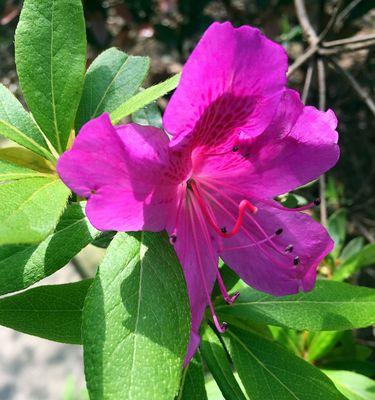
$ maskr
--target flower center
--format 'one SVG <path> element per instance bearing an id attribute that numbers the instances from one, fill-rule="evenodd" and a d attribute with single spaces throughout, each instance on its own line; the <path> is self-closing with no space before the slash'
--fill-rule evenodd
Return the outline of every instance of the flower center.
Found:
<path id="1" fill-rule="evenodd" d="M 183 203 L 190 201 L 198 211 L 200 221 L 209 226 L 223 240 L 235 237 L 240 231 L 249 243 L 233 246 L 224 246 L 219 238 L 215 244 L 216 238 L 209 239 L 208 242 L 211 246 L 210 253 L 217 251 L 219 255 L 225 252 L 242 250 L 251 247 L 256 247 L 268 260 L 284 269 L 288 269 L 299 266 L 301 262 L 300 257 L 294 254 L 294 244 L 288 244 L 284 247 L 280 245 L 280 241 L 274 241 L 277 237 L 283 234 L 283 227 L 277 227 L 272 234 L 266 232 L 256 218 L 259 209 L 248 199 L 244 197 L 238 204 L 235 199 L 243 196 L 239 188 L 231 186 L 226 180 L 218 181 L 206 176 L 202 178 L 193 176 L 186 181 L 183 194 L 178 205 L 175 229 L 170 236 L 170 241 L 173 246 L 178 239 L 178 223 Z M 227 326 L 225 322 L 220 324 L 212 303 L 205 276 L 203 263 L 199 262 L 200 273 L 207 300 L 215 325 L 219 332 L 224 332 Z M 233 304 L 239 295 L 238 291 L 230 296 L 226 288 L 217 265 L 216 270 L 216 277 L 223 298 L 229 304 Z M 289 209 L 269 200 L 270 206 L 285 211 L 303 211 L 319 204 L 321 200 L 317 199 L 315 201 L 305 206 L 294 209 Z M 237 153 L 239 157 L 244 157 L 238 146 L 232 146 L 230 150 L 213 154 L 206 154 L 206 156 L 221 156 L 230 152 Z M 229 230 L 224 226 L 219 226 L 216 221 L 218 217 L 233 220 L 233 227 Z M 199 222 L 193 220 L 192 225 Z M 193 238 L 196 242 L 199 238 Z M 267 203 L 267 199 L 262 202 Z"/>

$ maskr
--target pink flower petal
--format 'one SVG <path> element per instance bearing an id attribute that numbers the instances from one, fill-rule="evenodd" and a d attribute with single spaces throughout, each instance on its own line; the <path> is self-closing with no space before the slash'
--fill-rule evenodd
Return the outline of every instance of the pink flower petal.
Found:
<path id="1" fill-rule="evenodd" d="M 209 27 L 185 64 L 180 83 L 169 103 L 164 116 L 164 127 L 174 138 L 171 143 L 172 146 L 194 142 L 194 146 L 216 146 L 234 132 L 243 131 L 250 136 L 258 135 L 268 126 L 276 111 L 286 81 L 287 59 L 286 54 L 281 46 L 269 40 L 257 29 L 246 26 L 235 28 L 228 22 L 221 24 L 216 22 Z"/>
<path id="2" fill-rule="evenodd" d="M 92 191 L 103 185 L 117 185 L 118 181 L 123 181 L 126 176 L 126 166 L 124 160 L 124 148 L 122 142 L 111 123 L 108 114 L 103 115 L 90 121 L 82 127 L 75 141 L 72 149 L 64 153 L 59 159 L 57 165 L 57 171 L 63 182 L 77 194 L 84 197 L 89 197 Z"/>
<path id="3" fill-rule="evenodd" d="M 247 152 L 250 165 L 241 172 L 242 178 L 238 179 L 238 184 L 250 194 L 263 198 L 268 198 L 288 192 L 317 178 L 335 165 L 339 157 L 338 135 L 336 130 L 337 120 L 332 111 L 322 112 L 313 107 L 303 107 L 298 94 L 291 90 L 287 90 L 279 108 L 277 115 L 265 133 L 249 141 Z"/>
<path id="4" fill-rule="evenodd" d="M 57 168 L 59 174 L 63 181 L 76 193 L 82 196 L 89 197 L 87 205 L 87 215 L 93 225 L 100 230 L 110 230 L 127 231 L 142 230 L 159 231 L 165 228 L 169 216 L 176 206 L 177 188 L 180 181 L 179 170 L 171 170 L 171 166 L 168 145 L 168 138 L 163 131 L 153 127 L 147 127 L 131 124 L 115 128 L 111 124 L 108 115 L 105 114 L 89 122 L 82 128 L 71 150 L 65 153 L 60 157 Z"/>

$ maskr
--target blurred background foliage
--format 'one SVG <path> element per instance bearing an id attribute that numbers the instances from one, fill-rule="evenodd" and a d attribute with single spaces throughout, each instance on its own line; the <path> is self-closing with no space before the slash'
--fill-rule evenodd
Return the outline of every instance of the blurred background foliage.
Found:
<path id="1" fill-rule="evenodd" d="M 335 249 L 320 268 L 320 273 L 325 277 L 336 280 L 347 280 L 352 283 L 375 288 L 375 141 L 375 131 L 373 101 L 375 84 L 375 3 L 370 0 L 344 0 L 340 4 L 333 26 L 326 37 L 325 41 L 334 41 L 351 37 L 373 36 L 366 47 L 356 51 L 340 51 L 331 55 L 342 70 L 328 66 L 329 57 L 325 59 L 326 86 L 326 105 L 338 115 L 341 153 L 340 160 L 334 169 L 327 174 L 324 194 L 327 200 L 328 228 L 336 243 Z M 148 55 L 151 59 L 151 67 L 147 85 L 156 83 L 180 71 L 185 61 L 198 39 L 211 22 L 230 20 L 234 25 L 248 24 L 259 27 L 267 36 L 280 43 L 287 49 L 291 64 L 302 55 L 308 46 L 304 39 L 293 0 L 84 0 L 88 42 L 88 66 L 103 49 L 115 46 L 133 55 Z M 355 371 L 371 377 L 375 377 L 374 354 L 375 341 L 372 327 L 354 332 L 324 332 L 313 334 L 294 332 L 279 328 L 274 328 L 273 334 L 280 343 L 307 360 L 324 368 L 333 367 Z M 22 0 L 0 0 L 0 81 L 20 98 L 14 59 L 13 39 Z M 306 104 L 319 106 L 319 89 L 316 69 L 311 58 L 289 77 L 289 85 L 302 93 L 305 87 Z M 337 2 L 332 0 L 305 1 L 312 25 L 318 33 L 324 28 L 334 13 Z M 319 183 L 315 182 L 291 194 L 285 196 L 280 200 L 287 206 L 294 207 L 319 196 Z M 341 71 L 349 73 L 359 87 L 356 92 Z M 310 70 L 312 79 L 310 89 L 307 94 L 305 83 Z M 66 399 L 75 398 L 70 383 L 67 387 Z M 166 106 L 166 99 L 161 99 L 158 103 L 161 110 Z M 107 241 L 103 239 L 97 246 L 104 247 Z M 319 209 L 314 216 L 319 219 Z"/>

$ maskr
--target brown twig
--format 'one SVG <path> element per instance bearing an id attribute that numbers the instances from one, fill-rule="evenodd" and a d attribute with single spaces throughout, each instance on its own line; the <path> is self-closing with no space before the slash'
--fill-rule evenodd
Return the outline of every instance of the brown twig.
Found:
<path id="1" fill-rule="evenodd" d="M 293 64 L 290 66 L 288 70 L 287 75 L 289 77 L 299 68 L 307 61 L 318 52 L 319 47 L 315 45 L 310 47 L 309 47 L 307 51 L 305 52 L 295 60 Z"/>
<path id="2" fill-rule="evenodd" d="M 303 32 L 309 44 L 312 45 L 316 44 L 318 41 L 318 37 L 311 23 L 307 13 L 304 0 L 294 0 L 294 1 L 297 17 L 300 23 Z"/>
<path id="3" fill-rule="evenodd" d="M 348 38 L 340 39 L 326 42 L 322 42 L 322 46 L 326 48 L 333 47 L 361 42 L 362 43 L 367 41 L 371 41 L 375 40 L 375 34 L 370 34 L 368 35 L 359 35 Z"/>
<path id="4" fill-rule="evenodd" d="M 319 109 L 324 112 L 326 108 L 326 76 L 325 65 L 323 59 L 319 58 L 318 57 L 317 64 L 318 87 L 319 93 Z M 319 193 L 321 201 L 320 208 L 320 216 L 321 222 L 323 226 L 327 226 L 327 213 L 326 190 L 326 183 L 325 176 L 324 174 L 319 177 L 319 189 L 320 193 Z"/>
<path id="5" fill-rule="evenodd" d="M 305 104 L 308 97 L 312 81 L 312 79 L 314 71 L 314 63 L 312 62 L 310 62 L 306 73 L 305 81 L 301 98 L 303 103 Z"/>
<path id="6" fill-rule="evenodd" d="M 375 46 L 375 40 L 371 41 L 369 41 L 362 43 L 361 42 L 329 48 L 324 48 L 320 47 L 317 52 L 321 55 L 325 55 L 327 56 L 331 55 L 335 55 L 346 52 L 350 52 L 369 49 L 374 46 Z"/>
<path id="7" fill-rule="evenodd" d="M 295 4 L 297 16 L 307 40 L 310 45 L 311 51 L 314 55 L 319 49 L 319 42 L 324 39 L 325 36 L 329 31 L 337 16 L 337 7 L 334 17 L 333 15 L 321 35 L 318 36 L 311 23 L 306 11 L 304 0 L 294 0 Z M 326 107 L 326 81 L 324 60 L 319 57 L 317 60 L 317 70 L 319 94 L 319 109 L 324 111 Z M 320 208 L 320 216 L 321 222 L 325 227 L 327 224 L 327 205 L 325 196 L 326 194 L 326 185 L 324 173 L 319 179 L 319 188 L 321 201 Z"/>
<path id="8" fill-rule="evenodd" d="M 362 0 L 354 0 L 346 6 L 339 14 L 336 21 L 338 25 L 343 23 L 343 22 L 348 16 L 352 11 Z"/>
<path id="9" fill-rule="evenodd" d="M 342 0 L 338 0 L 333 12 L 327 24 L 318 37 L 318 43 L 320 43 L 327 35 L 333 27 L 335 24 L 342 4 Z"/>
<path id="10" fill-rule="evenodd" d="M 354 222 L 359 232 L 371 243 L 375 243 L 375 238 L 362 223 L 356 220 Z"/>
<path id="11" fill-rule="evenodd" d="M 365 103 L 369 109 L 375 117 L 375 104 L 371 97 L 366 88 L 362 87 L 350 72 L 341 67 L 338 63 L 334 58 L 329 58 L 329 65 L 343 76 L 351 86 L 357 94 Z"/>

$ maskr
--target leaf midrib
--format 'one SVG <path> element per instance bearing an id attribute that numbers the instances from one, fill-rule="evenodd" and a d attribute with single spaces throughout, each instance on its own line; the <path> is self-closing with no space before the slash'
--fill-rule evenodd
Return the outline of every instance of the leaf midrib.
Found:
<path id="1" fill-rule="evenodd" d="M 50 55 L 50 59 L 51 89 L 52 107 L 53 117 L 53 121 L 55 129 L 55 134 L 57 146 L 57 149 L 60 153 L 62 150 L 60 139 L 59 129 L 58 128 L 56 112 L 55 96 L 54 89 L 54 80 L 53 61 L 53 57 L 54 35 L 54 16 L 55 0 L 52 0 L 51 15 L 51 34 Z"/>
<path id="2" fill-rule="evenodd" d="M 270 375 L 282 386 L 297 400 L 304 400 L 299 397 L 272 372 L 246 345 L 246 344 L 242 342 L 240 338 L 232 332 L 228 330 L 228 332 L 245 350 L 264 370 L 268 372 L 269 376 Z"/>
<path id="3" fill-rule="evenodd" d="M 143 272 L 144 266 L 143 264 L 144 254 L 142 250 L 147 250 L 143 244 L 144 238 L 144 231 L 141 231 L 141 237 L 139 243 L 139 255 L 140 253 L 139 259 L 140 267 L 139 288 L 138 293 L 137 312 L 135 324 L 134 328 L 133 337 L 133 349 L 131 363 L 131 370 L 129 388 L 129 394 L 131 394 L 133 389 L 133 380 L 134 366 L 136 358 L 136 354 L 137 344 L 136 345 L 138 334 L 138 328 L 140 316 L 140 312 L 142 296 L 141 297 L 142 286 Z"/>
<path id="4" fill-rule="evenodd" d="M 294 300 L 288 301 L 281 301 L 259 302 L 256 301 L 252 302 L 246 302 L 234 304 L 231 308 L 232 309 L 238 308 L 242 306 L 254 306 L 255 309 L 258 305 L 267 306 L 271 306 L 277 304 L 292 304 L 297 306 L 302 303 L 314 305 L 319 304 L 345 305 L 346 306 L 349 304 L 358 305 L 362 305 L 375 304 L 375 300 L 370 300 L 368 301 L 353 301 L 355 300 L 347 301 L 309 301 L 305 300 L 301 301 Z M 217 310 L 222 309 L 227 309 L 227 307 L 223 305 L 215 307 Z"/>
<path id="5" fill-rule="evenodd" d="M 50 153 L 35 141 L 27 135 L 18 129 L 18 128 L 11 124 L 10 119 L 9 122 L 8 122 L 3 119 L 0 119 L 0 124 L 1 124 L 5 125 L 8 129 L 12 130 L 20 136 L 26 141 L 28 142 L 39 149 L 45 155 L 47 159 L 50 159 Z M 0 101 L 2 101 L 1 98 Z"/>
<path id="6" fill-rule="evenodd" d="M 50 178 L 53 180 L 40 187 L 35 191 L 26 199 L 16 208 L 2 221 L 1 220 L 2 224 L 3 224 L 10 220 L 14 215 L 14 214 L 18 212 L 26 206 L 32 199 L 36 195 L 40 192 L 53 184 L 57 182 L 58 184 L 59 180 L 60 179 L 54 178 Z"/>
<path id="7" fill-rule="evenodd" d="M 92 119 L 97 116 L 97 113 L 104 100 L 107 96 L 108 93 L 110 89 L 113 85 L 124 69 L 130 58 L 130 56 L 127 56 L 125 60 L 120 67 L 113 78 L 112 79 L 110 83 L 107 87 L 97 106 L 94 111 L 90 117 L 90 119 Z"/>

